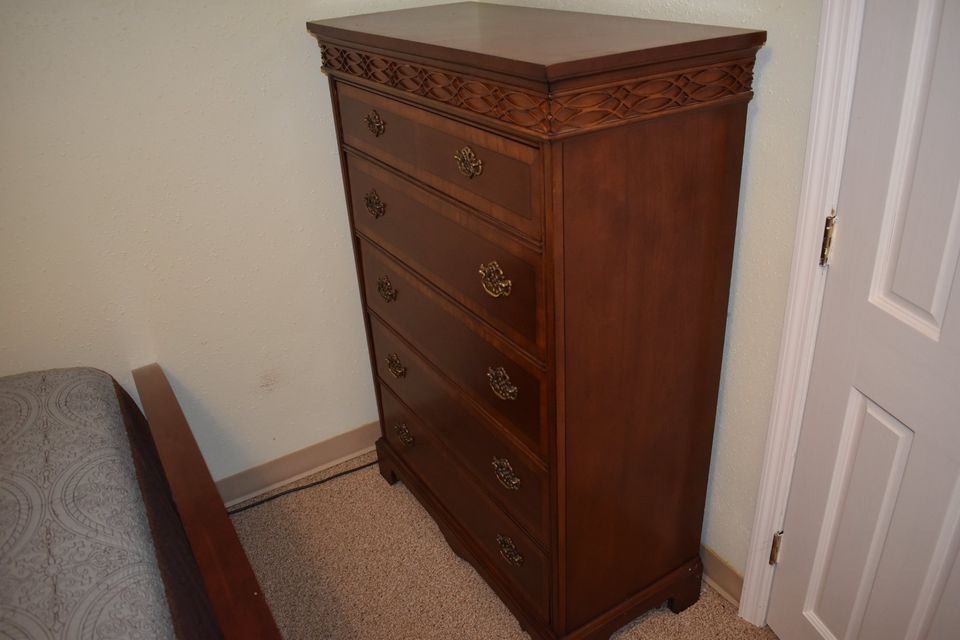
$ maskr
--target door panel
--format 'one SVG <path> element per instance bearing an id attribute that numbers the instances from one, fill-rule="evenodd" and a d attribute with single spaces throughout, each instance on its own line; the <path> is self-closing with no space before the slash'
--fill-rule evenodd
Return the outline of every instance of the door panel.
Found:
<path id="1" fill-rule="evenodd" d="M 880 558 L 879 553 L 888 532 L 893 508 L 901 483 L 913 436 L 913 432 L 857 391 L 852 390 L 835 467 L 806 602 L 807 616 L 813 625 L 829 629 L 834 637 L 844 637 L 845 629 L 858 627 Z"/>
<path id="2" fill-rule="evenodd" d="M 957 524 L 956 514 L 960 505 L 960 483 L 960 466 L 948 456 L 943 455 L 936 447 L 920 445 L 919 440 L 911 455 L 917 457 L 924 464 L 910 464 L 904 477 L 893 521 L 886 542 L 887 551 L 881 558 L 860 638 L 897 638 L 948 637 L 922 634 L 922 629 L 938 611 L 940 602 L 960 602 L 960 593 L 954 588 L 952 595 L 946 590 L 945 580 L 952 569 L 949 556 L 956 556 Z M 928 504 L 949 505 L 945 512 L 935 513 Z"/>
<path id="3" fill-rule="evenodd" d="M 883 208 L 880 243 L 871 295 L 872 301 L 933 338 L 938 339 L 960 253 L 960 205 L 957 170 L 960 165 L 960 129 L 957 125 L 957 107 L 960 102 L 960 86 L 956 61 L 960 59 L 960 19 L 955 15 L 960 9 L 956 2 L 920 1 L 909 57 L 909 71 L 902 91 L 903 101 L 887 195 Z"/>
<path id="4" fill-rule="evenodd" d="M 776 575 L 767 622 L 783 640 L 822 638 L 880 640 L 960 638 L 960 572 L 957 557 L 960 546 L 960 186 L 960 0 L 868 0 L 866 8 L 846 157 L 838 207 L 838 225 Z"/>

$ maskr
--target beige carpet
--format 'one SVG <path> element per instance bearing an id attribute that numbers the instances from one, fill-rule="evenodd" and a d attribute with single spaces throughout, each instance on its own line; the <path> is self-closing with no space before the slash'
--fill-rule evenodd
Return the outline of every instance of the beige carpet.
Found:
<path id="1" fill-rule="evenodd" d="M 402 483 L 387 485 L 374 466 L 239 512 L 232 519 L 286 640 L 433 640 L 508 640 L 529 638 L 509 611 L 470 566 L 451 551 L 435 524 Z M 769 629 L 757 629 L 737 617 L 734 606 L 706 587 L 699 602 L 678 616 L 663 608 L 648 613 L 614 634 L 615 640 L 652 640 L 751 639 L 777 640 Z M 300 486 L 374 460 L 371 453 L 293 484 Z"/>

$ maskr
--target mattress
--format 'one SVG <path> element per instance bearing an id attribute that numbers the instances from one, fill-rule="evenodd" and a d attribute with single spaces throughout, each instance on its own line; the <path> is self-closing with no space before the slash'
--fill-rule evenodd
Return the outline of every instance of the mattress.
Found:
<path id="1" fill-rule="evenodd" d="M 29 373 L 0 379 L 0 638 L 125 639 L 174 638 L 175 632 L 134 462 L 124 416 L 112 377 L 89 367 Z"/>

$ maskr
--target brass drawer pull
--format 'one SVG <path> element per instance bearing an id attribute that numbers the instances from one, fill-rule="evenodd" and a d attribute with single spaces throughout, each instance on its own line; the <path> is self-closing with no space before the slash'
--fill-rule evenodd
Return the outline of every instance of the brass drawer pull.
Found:
<path id="1" fill-rule="evenodd" d="M 399 440 L 406 446 L 410 446 L 416 441 L 405 424 L 401 423 L 394 425 L 393 428 Z"/>
<path id="2" fill-rule="evenodd" d="M 394 353 L 389 353 L 386 359 L 387 366 L 392 375 L 397 378 L 405 378 L 407 373 L 407 368 L 401 364 L 398 354 Z"/>
<path id="3" fill-rule="evenodd" d="M 483 164 L 482 160 L 478 159 L 474 151 L 468 145 L 455 152 L 454 156 L 460 173 L 470 179 L 481 175 L 483 170 Z"/>
<path id="4" fill-rule="evenodd" d="M 504 273 L 496 260 L 480 266 L 479 271 L 482 286 L 486 293 L 495 298 L 509 296 L 512 289 L 512 281 L 504 277 Z"/>
<path id="5" fill-rule="evenodd" d="M 381 136 L 385 131 L 385 123 L 379 114 L 376 110 L 372 110 L 365 116 L 364 120 L 369 131 L 376 137 Z"/>
<path id="6" fill-rule="evenodd" d="M 513 491 L 519 490 L 521 483 L 520 479 L 514 471 L 509 461 L 505 458 L 500 458 L 494 457 L 492 465 L 496 476 L 501 485 L 508 490 Z"/>
<path id="7" fill-rule="evenodd" d="M 496 367 L 498 368 L 489 367 L 486 375 L 491 389 L 500 399 L 507 400 L 516 400 L 518 395 L 518 388 L 511 383 L 509 376 L 503 367 Z"/>
<path id="8" fill-rule="evenodd" d="M 384 215 L 386 207 L 376 190 L 372 190 L 364 195 L 364 202 L 367 212 L 376 219 L 378 219 Z"/>
<path id="9" fill-rule="evenodd" d="M 498 533 L 497 541 L 500 550 L 500 554 L 508 564 L 515 567 L 519 567 L 523 565 L 524 558 L 517 549 L 516 546 L 510 537 Z"/>
<path id="10" fill-rule="evenodd" d="M 399 292 L 393 286 L 388 276 L 384 275 L 379 277 L 377 283 L 377 290 L 381 297 L 388 303 L 396 301 Z"/>

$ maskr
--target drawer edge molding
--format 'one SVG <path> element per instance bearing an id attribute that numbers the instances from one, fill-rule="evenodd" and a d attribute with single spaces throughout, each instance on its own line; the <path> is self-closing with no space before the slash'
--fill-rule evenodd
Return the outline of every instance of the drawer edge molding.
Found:
<path id="1" fill-rule="evenodd" d="M 442 201 L 446 204 L 461 210 L 466 214 L 476 219 L 477 223 L 488 228 L 496 235 L 505 236 L 504 242 L 515 243 L 521 245 L 525 248 L 540 254 L 544 254 L 544 243 L 542 238 L 529 235 L 480 209 L 457 199 L 431 185 L 422 182 L 387 163 L 367 153 L 363 150 L 343 142 L 342 149 L 347 157 L 357 159 L 361 162 L 371 166 L 375 169 L 389 174 L 393 178 L 406 184 L 413 188 L 423 192 L 429 197 Z M 475 228 L 470 230 L 476 232 Z"/>
<path id="2" fill-rule="evenodd" d="M 354 233 L 357 239 L 366 243 L 378 250 L 400 266 L 405 272 L 430 289 L 433 294 L 442 298 L 447 303 L 454 306 L 460 313 L 470 318 L 467 322 L 472 322 L 482 326 L 496 334 L 496 338 L 505 344 L 511 352 L 515 352 L 543 373 L 547 371 L 545 360 L 544 345 L 528 338 L 518 331 L 513 335 L 507 334 L 507 325 L 485 316 L 430 279 L 430 275 L 416 265 L 410 264 L 407 259 L 395 253 L 391 248 L 386 246 L 377 238 L 358 230 Z"/>
<path id="3" fill-rule="evenodd" d="M 403 400 L 396 390 L 390 386 L 389 381 L 379 378 L 378 380 L 382 387 L 381 391 L 389 394 L 390 400 L 405 411 L 412 417 L 411 424 L 418 423 L 437 441 L 438 445 L 457 466 L 460 473 L 470 478 L 482 493 L 498 507 L 503 514 L 519 529 L 524 532 L 546 557 L 551 554 L 550 542 L 546 527 L 543 531 L 535 530 L 522 522 L 515 512 L 516 507 L 512 507 L 500 496 L 488 489 L 471 466 L 435 425 L 421 416 Z M 384 427 L 393 429 L 398 438 L 406 445 L 412 445 L 414 441 L 407 442 L 402 434 L 406 429 L 407 435 L 411 435 L 405 422 L 395 426 L 384 423 Z M 534 458 L 527 461 L 539 467 L 540 461 Z M 549 471 L 541 468 L 540 472 L 546 475 Z"/>
<path id="4" fill-rule="evenodd" d="M 524 368 L 541 376 L 545 375 L 548 370 L 546 362 L 541 355 L 516 339 L 506 334 L 499 328 L 441 288 L 421 273 L 374 239 L 358 231 L 356 236 L 387 258 L 407 277 L 414 280 L 429 291 L 429 295 L 435 298 L 434 302 L 442 308 L 447 307 L 466 326 L 483 340 L 521 364 L 529 364 Z M 385 323 L 390 324 L 375 308 L 367 309 Z"/>
<path id="5" fill-rule="evenodd" d="M 364 151 L 424 184 L 428 184 L 467 204 L 484 211 L 525 234 L 539 237 L 542 232 L 542 198 L 543 162 L 541 145 L 514 140 L 497 131 L 488 131 L 459 119 L 442 115 L 352 83 L 340 83 L 337 98 L 341 115 L 342 143 Z M 372 135 L 364 121 L 373 110 L 381 114 L 387 133 L 379 137 Z"/>
<path id="6" fill-rule="evenodd" d="M 456 381 L 417 346 L 373 310 L 367 308 L 366 311 L 372 320 L 387 331 L 417 358 L 423 362 L 448 388 L 454 389 L 461 393 L 460 402 L 467 405 L 474 412 L 495 428 L 499 434 L 507 440 L 544 471 L 548 470 L 545 454 L 533 446 L 538 444 L 520 435 L 510 422 L 495 415 Z M 375 367 L 374 371 L 375 379 L 389 387 L 395 394 L 399 395 L 398 391 L 390 384 L 390 380 L 377 375 Z"/>
<path id="7" fill-rule="evenodd" d="M 682 109 L 723 103 L 735 99 L 751 99 L 756 48 L 744 49 L 741 57 L 651 74 L 639 70 L 628 79 L 545 94 L 496 81 L 330 42 L 315 33 L 321 50 L 322 67 L 325 73 L 354 78 L 526 130 L 542 138 L 546 138 L 604 128 L 624 122 L 642 119 Z M 622 108 L 628 98 L 631 107 Z"/>

